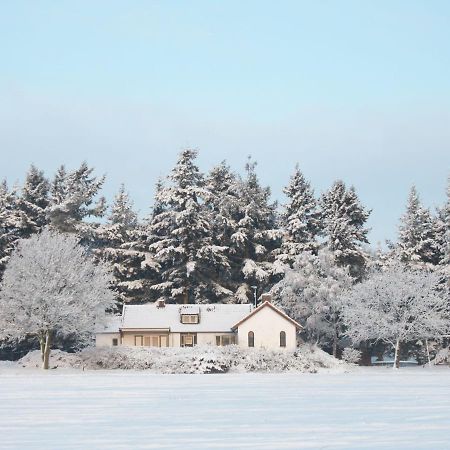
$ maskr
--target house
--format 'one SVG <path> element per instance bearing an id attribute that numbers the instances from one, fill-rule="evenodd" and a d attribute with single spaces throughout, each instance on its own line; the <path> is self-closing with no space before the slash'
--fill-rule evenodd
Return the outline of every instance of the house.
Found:
<path id="1" fill-rule="evenodd" d="M 96 346 L 125 346 L 132 347 L 136 346 L 157 347 L 191 347 L 195 345 L 211 345 L 220 346 L 236 344 L 242 347 L 263 347 L 269 349 L 279 349 L 294 350 L 296 346 L 296 333 L 302 326 L 271 303 L 270 296 L 265 295 L 261 304 L 256 309 L 250 304 L 167 304 L 162 301 L 140 305 L 124 305 L 122 316 L 114 316 L 108 323 L 106 327 L 96 333 Z"/>

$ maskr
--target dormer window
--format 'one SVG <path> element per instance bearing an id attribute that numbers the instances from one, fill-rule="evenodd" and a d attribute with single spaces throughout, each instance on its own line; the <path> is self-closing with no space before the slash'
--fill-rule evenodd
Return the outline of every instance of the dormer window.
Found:
<path id="1" fill-rule="evenodd" d="M 199 322 L 199 315 L 197 314 L 181 314 L 181 323 L 186 324 L 198 324 Z"/>

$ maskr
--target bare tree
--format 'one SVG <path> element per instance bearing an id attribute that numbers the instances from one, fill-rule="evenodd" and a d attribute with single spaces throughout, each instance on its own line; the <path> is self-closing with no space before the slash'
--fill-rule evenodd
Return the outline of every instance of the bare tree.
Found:
<path id="1" fill-rule="evenodd" d="M 400 360 L 400 348 L 402 343 L 414 340 L 440 337 L 448 332 L 450 327 L 450 316 L 448 308 L 448 292 L 443 292 L 439 282 L 439 275 L 434 273 L 416 269 L 410 269 L 400 263 L 395 263 L 383 271 L 375 272 L 365 281 L 354 286 L 352 290 L 344 297 L 342 312 L 343 321 L 347 328 L 346 334 L 355 342 L 367 340 L 377 340 L 389 343 L 395 348 L 394 367 L 398 368 Z"/>
<path id="2" fill-rule="evenodd" d="M 20 240 L 8 263 L 5 271 L 0 293 L 0 332 L 4 337 L 13 340 L 33 335 L 38 338 L 42 354 L 43 368 L 48 370 L 50 351 L 55 335 L 76 337 L 79 344 L 86 344 L 91 338 L 96 324 L 102 321 L 106 309 L 112 308 L 114 304 L 114 295 L 110 289 L 111 275 L 107 267 L 102 264 L 95 264 L 79 244 L 76 236 L 44 229 L 42 233 L 25 240 Z"/>

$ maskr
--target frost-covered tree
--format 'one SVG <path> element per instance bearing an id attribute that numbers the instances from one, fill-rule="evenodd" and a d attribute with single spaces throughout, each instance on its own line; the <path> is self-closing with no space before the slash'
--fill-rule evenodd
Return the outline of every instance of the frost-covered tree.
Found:
<path id="1" fill-rule="evenodd" d="M 369 278 L 354 286 L 350 292 L 343 299 L 342 315 L 343 321 L 346 326 L 346 333 L 355 343 L 368 340 L 383 341 L 392 345 L 395 350 L 394 366 L 399 367 L 401 345 L 419 339 L 428 339 L 437 338 L 448 333 L 450 328 L 450 318 L 448 304 L 448 291 L 443 291 L 439 283 L 439 274 L 418 269 L 409 268 L 400 262 L 389 266 L 385 270 L 374 272 Z"/>
<path id="2" fill-rule="evenodd" d="M 29 237 L 30 235 L 39 231 L 47 224 L 47 209 L 49 205 L 49 194 L 50 184 L 42 171 L 31 165 L 22 188 L 20 197 L 18 199 L 18 205 L 23 214 L 23 222 L 21 232 L 21 237 Z"/>
<path id="3" fill-rule="evenodd" d="M 342 266 L 348 266 L 352 276 L 359 279 L 361 278 L 367 261 L 367 255 L 363 248 L 363 244 L 368 243 L 367 235 L 369 230 L 365 226 L 370 213 L 361 203 L 353 187 L 347 189 L 343 181 L 336 181 L 332 186 L 329 191 L 323 194 L 320 201 L 323 232 L 325 240 L 323 244 L 334 253 L 337 263 Z"/>
<path id="4" fill-rule="evenodd" d="M 15 190 L 9 190 L 7 183 L 4 180 L 0 185 L 0 280 L 3 272 L 16 243 L 21 236 L 21 232 L 23 225 L 23 215 L 18 206 L 18 198 Z"/>
<path id="5" fill-rule="evenodd" d="M 114 201 L 106 224 L 99 226 L 97 230 L 98 246 L 95 252 L 98 257 L 105 259 L 112 264 L 114 279 L 113 284 L 117 297 L 122 303 L 148 301 L 150 297 L 150 287 L 156 278 L 158 266 L 148 248 L 145 227 L 138 223 L 137 213 L 133 209 L 133 203 L 125 189 L 124 185 L 122 185 Z"/>
<path id="6" fill-rule="evenodd" d="M 238 284 L 235 296 L 238 301 L 246 303 L 252 294 L 250 286 L 256 285 L 261 292 L 270 286 L 273 277 L 279 273 L 275 261 L 275 254 L 281 243 L 282 232 L 278 228 L 276 208 L 278 204 L 270 202 L 270 187 L 262 187 L 256 172 L 256 163 L 249 158 L 246 167 L 246 177 L 238 180 L 237 189 L 238 201 L 235 205 L 233 212 L 233 219 L 236 225 L 236 229 L 230 238 L 230 256 L 233 260 L 233 278 Z"/>
<path id="7" fill-rule="evenodd" d="M 161 281 L 151 288 L 164 298 L 185 303 L 216 301 L 230 294 L 229 290 L 220 285 L 218 274 L 229 269 L 224 246 L 214 245 L 211 230 L 212 217 L 210 211 L 205 205 L 205 193 L 203 176 L 195 163 L 197 155 L 195 150 L 187 149 L 182 152 L 169 178 L 169 185 L 160 188 L 156 195 L 156 200 L 160 210 L 159 214 L 153 216 L 149 234 L 157 239 L 149 245 L 161 270 Z"/>
<path id="8" fill-rule="evenodd" d="M 328 249 L 321 249 L 317 255 L 308 252 L 304 252 L 296 258 L 292 268 L 288 268 L 284 278 L 272 288 L 272 292 L 279 305 L 292 317 L 303 325 L 307 340 L 323 345 L 331 345 L 334 357 L 337 355 L 338 345 L 343 331 L 341 314 L 342 294 L 352 286 L 353 280 L 346 267 L 339 267 L 336 263 L 334 255 Z"/>
<path id="9" fill-rule="evenodd" d="M 444 268 L 447 272 L 447 276 L 450 280 L 450 176 L 448 180 L 447 193 L 447 197 L 446 202 L 444 206 L 440 212 L 441 212 L 440 216 L 443 224 L 442 230 L 441 247 L 441 258 L 440 263 Z"/>
<path id="10" fill-rule="evenodd" d="M 318 245 L 317 237 L 321 229 L 320 213 L 318 209 L 317 201 L 314 196 L 314 192 L 309 182 L 307 181 L 297 165 L 294 173 L 291 177 L 289 185 L 283 190 L 288 198 L 288 203 L 284 206 L 284 210 L 282 214 L 282 223 L 284 234 L 283 241 L 278 259 L 287 264 L 291 265 L 297 256 L 305 251 L 317 253 Z"/>
<path id="11" fill-rule="evenodd" d="M 38 337 L 40 344 L 44 370 L 49 368 L 49 357 L 53 339 L 58 336 L 76 337 L 80 345 L 90 341 L 95 327 L 102 319 L 106 310 L 114 306 L 114 296 L 109 287 L 111 276 L 106 266 L 95 263 L 78 243 L 76 236 L 63 234 L 45 229 L 40 234 L 36 234 L 28 239 L 20 240 L 9 261 L 3 277 L 0 294 L 0 332 L 3 338 L 13 340 L 31 336 Z"/>
<path id="12" fill-rule="evenodd" d="M 215 243 L 219 245 L 231 246 L 231 236 L 237 230 L 236 217 L 238 212 L 240 197 L 239 199 L 238 179 L 224 160 L 211 170 L 205 180 L 205 204 L 211 212 L 212 221 L 212 236 Z"/>
<path id="13" fill-rule="evenodd" d="M 58 170 L 51 185 L 51 189 L 50 204 L 47 215 L 52 226 L 60 231 L 67 232 L 75 232 L 79 230 L 83 220 L 88 217 L 102 217 L 106 209 L 106 203 L 103 197 L 94 202 L 104 182 L 104 177 L 99 178 L 92 176 L 93 168 L 89 168 L 86 162 L 83 162 L 79 168 L 71 172 L 67 173 L 65 167 L 61 166 Z"/>
<path id="14" fill-rule="evenodd" d="M 410 265 L 431 264 L 437 264 L 439 258 L 436 254 L 436 242 L 434 232 L 434 221 L 430 211 L 422 206 L 415 185 L 411 189 L 408 199 L 406 211 L 401 220 L 397 250 L 398 257 L 403 262 Z"/>

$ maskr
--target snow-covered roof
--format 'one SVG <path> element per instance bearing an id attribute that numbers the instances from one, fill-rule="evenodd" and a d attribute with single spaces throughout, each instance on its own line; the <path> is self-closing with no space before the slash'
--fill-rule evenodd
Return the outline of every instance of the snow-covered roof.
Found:
<path id="1" fill-rule="evenodd" d="M 262 309 L 266 307 L 268 307 L 296 326 L 297 329 L 302 329 L 303 327 L 297 322 L 291 318 L 284 312 L 275 306 L 269 301 L 266 301 L 260 305 L 246 316 L 240 320 L 235 324 L 232 327 L 233 330 L 238 328 L 241 324 L 251 317 L 255 315 Z"/>
<path id="2" fill-rule="evenodd" d="M 120 327 L 122 330 L 131 329 L 168 329 L 172 332 L 230 332 L 233 325 L 240 321 L 252 311 L 252 304 L 212 304 L 190 305 L 167 304 L 163 307 L 158 307 L 156 303 L 149 303 L 141 305 L 125 305 L 123 310 L 122 323 Z M 180 320 L 180 314 L 200 314 L 200 320 L 198 324 L 183 324 Z"/>
<path id="3" fill-rule="evenodd" d="M 98 326 L 96 332 L 99 333 L 119 333 L 119 330 L 121 326 L 122 320 L 122 316 L 115 316 L 111 315 L 106 318 L 105 322 L 102 326 Z"/>

